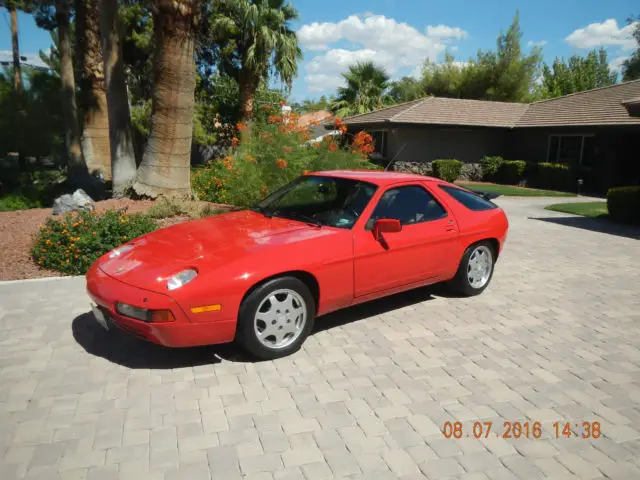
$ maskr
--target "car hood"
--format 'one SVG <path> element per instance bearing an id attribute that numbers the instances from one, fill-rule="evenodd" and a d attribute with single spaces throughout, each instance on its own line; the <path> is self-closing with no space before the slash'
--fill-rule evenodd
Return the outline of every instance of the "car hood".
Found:
<path id="1" fill-rule="evenodd" d="M 114 258 L 105 255 L 100 261 L 99 266 L 107 274 L 129 284 L 156 291 L 166 292 L 166 282 L 167 278 L 187 268 L 199 269 L 205 266 L 209 270 L 213 270 L 216 266 L 240 260 L 268 248 L 279 247 L 332 233 L 333 229 L 314 227 L 301 222 L 275 217 L 269 218 L 251 211 L 239 211 L 182 223 L 161 229 L 129 242 L 133 249 Z"/>

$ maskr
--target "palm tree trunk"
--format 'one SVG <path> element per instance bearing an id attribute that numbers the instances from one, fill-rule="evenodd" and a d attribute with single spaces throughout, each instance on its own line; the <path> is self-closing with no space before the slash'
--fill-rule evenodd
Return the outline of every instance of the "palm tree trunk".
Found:
<path id="1" fill-rule="evenodd" d="M 239 79 L 240 101 L 240 119 L 244 122 L 249 122 L 253 117 L 253 107 L 256 88 L 257 90 L 257 84 L 256 79 L 242 72 Z"/>
<path id="2" fill-rule="evenodd" d="M 65 140 L 68 156 L 68 175 L 71 183 L 76 182 L 87 175 L 87 167 L 82 154 L 78 116 L 75 93 L 75 84 L 72 49 L 69 32 L 70 10 L 68 0 L 56 0 L 56 20 L 58 28 L 59 49 L 60 61 L 61 89 L 65 126 Z"/>
<path id="3" fill-rule="evenodd" d="M 97 0 L 76 0 L 76 23 L 78 72 L 80 79 L 80 106 L 82 113 L 82 149 L 85 160 L 90 173 L 100 172 L 106 181 L 112 179 L 109 137 L 109 122 L 104 75 L 104 64 L 102 54 L 99 20 L 99 6 Z"/>
<path id="4" fill-rule="evenodd" d="M 113 193 L 115 197 L 123 196 L 135 180 L 136 172 L 136 161 L 133 140 L 133 133 L 130 114 L 122 53 L 121 35 L 117 0 L 101 0 L 101 23 L 102 47 L 108 108 L 112 175 L 113 181 Z"/>
<path id="5" fill-rule="evenodd" d="M 176 196 L 190 196 L 190 162 L 192 141 L 195 81 L 194 46 L 194 32 L 199 10 L 200 0 L 155 0 L 155 28 L 156 50 L 154 56 L 154 81 L 152 97 L 152 111 L 150 133 L 134 188 L 138 194 L 155 197 L 161 194 Z"/>
<path id="6" fill-rule="evenodd" d="M 17 97 L 21 98 L 23 89 L 22 82 L 20 56 L 18 30 L 18 21 L 17 10 L 14 5 L 9 4 L 8 8 L 10 13 L 11 23 L 12 50 L 13 62 L 13 77 L 14 91 Z"/>

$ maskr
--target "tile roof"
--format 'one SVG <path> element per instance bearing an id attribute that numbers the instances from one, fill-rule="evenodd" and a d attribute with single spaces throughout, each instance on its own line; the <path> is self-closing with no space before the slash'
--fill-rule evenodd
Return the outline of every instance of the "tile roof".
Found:
<path id="1" fill-rule="evenodd" d="M 385 123 L 448 125 L 513 128 L 519 127 L 568 126 L 595 125 L 626 125 L 640 124 L 640 117 L 631 116 L 623 103 L 628 104 L 640 96 L 640 80 L 609 86 L 529 104 L 433 97 L 424 98 L 344 119 L 346 125 L 361 125 Z"/>
<path id="2" fill-rule="evenodd" d="M 559 126 L 626 125 L 640 125 L 640 117 L 631 116 L 623 103 L 627 102 L 640 95 L 640 80 L 628 82 L 572 94 L 557 98 L 533 103 L 527 111 L 519 120 L 515 126 L 520 127 Z"/>

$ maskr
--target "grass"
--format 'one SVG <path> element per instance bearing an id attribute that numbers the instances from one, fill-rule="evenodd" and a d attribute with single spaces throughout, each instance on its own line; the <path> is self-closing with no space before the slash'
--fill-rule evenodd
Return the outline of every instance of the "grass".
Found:
<path id="1" fill-rule="evenodd" d="M 495 193 L 504 196 L 512 196 L 535 197 L 543 196 L 556 197 L 573 197 L 577 196 L 576 193 L 537 189 L 513 186 L 487 183 L 478 183 L 456 182 L 460 186 L 467 188 L 471 190 L 476 190 L 491 193 Z"/>
<path id="2" fill-rule="evenodd" d="M 571 214 L 594 218 L 603 218 L 608 217 L 607 202 L 577 202 L 575 203 L 560 203 L 547 206 L 545 209 L 558 212 Z"/>

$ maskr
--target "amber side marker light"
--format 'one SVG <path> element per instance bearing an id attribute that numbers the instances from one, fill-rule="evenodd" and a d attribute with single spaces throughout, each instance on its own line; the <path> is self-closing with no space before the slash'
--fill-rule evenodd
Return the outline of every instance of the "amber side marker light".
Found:
<path id="1" fill-rule="evenodd" d="M 166 323 L 175 321 L 175 317 L 170 310 L 152 310 L 151 313 L 151 323 Z"/>
<path id="2" fill-rule="evenodd" d="M 193 307 L 190 309 L 192 313 L 201 313 L 215 311 L 220 311 L 221 309 L 221 305 L 219 304 L 216 304 L 212 305 L 208 305 L 196 307 Z"/>

